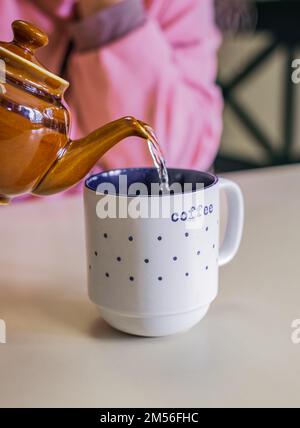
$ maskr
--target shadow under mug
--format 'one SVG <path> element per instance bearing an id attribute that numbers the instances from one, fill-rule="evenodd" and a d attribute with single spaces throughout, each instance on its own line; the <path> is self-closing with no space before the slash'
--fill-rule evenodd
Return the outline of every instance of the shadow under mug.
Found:
<path id="1" fill-rule="evenodd" d="M 244 216 L 244 205 L 241 190 L 234 182 L 205 173 L 191 170 L 169 169 L 170 184 L 178 184 L 192 183 L 192 188 L 189 192 L 160 195 L 136 196 L 130 194 L 130 188 L 137 183 L 142 183 L 149 191 L 151 184 L 159 182 L 156 169 L 139 168 L 141 169 L 124 169 L 105 172 L 89 177 L 85 184 L 85 207 L 89 297 L 100 309 L 101 315 L 106 322 L 117 329 L 130 334 L 153 337 L 173 334 L 187 330 L 199 322 L 205 315 L 218 292 L 218 275 L 219 267 L 231 261 L 239 247 L 242 235 Z M 219 249 L 220 212 L 220 190 L 225 190 L 228 202 L 228 217 L 225 238 Z M 163 203 L 167 203 L 168 209 L 163 215 L 139 217 L 128 215 L 130 206 L 143 206 L 140 212 L 154 208 Z M 120 176 L 126 181 L 126 190 L 120 188 Z M 120 206 L 123 210 L 120 216 Z M 102 190 L 107 186 L 107 191 Z"/>

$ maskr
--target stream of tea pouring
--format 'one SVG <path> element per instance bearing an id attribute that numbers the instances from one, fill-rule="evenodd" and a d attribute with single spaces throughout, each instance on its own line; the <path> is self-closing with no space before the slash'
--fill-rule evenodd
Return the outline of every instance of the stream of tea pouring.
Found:
<path id="1" fill-rule="evenodd" d="M 170 192 L 169 183 L 169 178 L 165 160 L 156 134 L 152 128 L 149 125 L 145 124 L 143 126 L 147 132 L 149 136 L 147 141 L 150 153 L 158 173 L 160 190 L 162 194 L 166 194 Z"/>

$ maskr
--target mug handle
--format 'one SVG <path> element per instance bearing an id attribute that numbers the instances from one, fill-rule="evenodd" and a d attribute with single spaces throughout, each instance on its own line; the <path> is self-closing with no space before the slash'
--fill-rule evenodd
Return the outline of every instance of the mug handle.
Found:
<path id="1" fill-rule="evenodd" d="M 228 222 L 226 232 L 223 243 L 220 249 L 219 262 L 219 266 L 222 266 L 228 263 L 233 259 L 237 252 L 240 245 L 243 230 L 244 220 L 244 201 L 242 193 L 240 187 L 232 181 L 222 178 L 219 179 L 220 186 L 220 190 L 224 190 L 226 194 L 228 202 Z"/>

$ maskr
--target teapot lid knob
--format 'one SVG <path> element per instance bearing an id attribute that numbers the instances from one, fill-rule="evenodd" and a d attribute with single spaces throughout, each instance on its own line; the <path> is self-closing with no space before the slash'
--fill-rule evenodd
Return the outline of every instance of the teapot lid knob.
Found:
<path id="1" fill-rule="evenodd" d="M 18 20 L 13 22 L 12 27 L 14 35 L 14 43 L 20 47 L 21 47 L 32 52 L 39 48 L 48 45 L 48 38 L 47 34 L 34 25 L 22 20 Z"/>

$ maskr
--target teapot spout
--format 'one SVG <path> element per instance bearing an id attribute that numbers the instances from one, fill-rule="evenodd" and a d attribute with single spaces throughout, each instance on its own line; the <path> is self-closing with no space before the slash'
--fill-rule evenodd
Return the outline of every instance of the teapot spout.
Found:
<path id="1" fill-rule="evenodd" d="M 86 137 L 79 140 L 69 142 L 63 150 L 59 154 L 57 159 L 32 192 L 37 195 L 50 195 L 64 191 L 76 184 L 84 178 L 103 155 L 110 149 L 122 140 L 128 137 L 135 136 L 147 139 L 151 138 L 146 124 L 132 117 L 125 117 L 108 124 L 95 131 Z"/>

